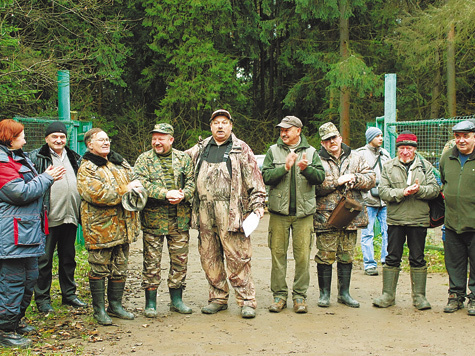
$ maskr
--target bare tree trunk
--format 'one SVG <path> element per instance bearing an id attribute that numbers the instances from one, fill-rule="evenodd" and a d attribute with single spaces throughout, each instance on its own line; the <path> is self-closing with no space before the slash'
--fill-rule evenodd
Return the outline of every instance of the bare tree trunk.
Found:
<path id="1" fill-rule="evenodd" d="M 453 23 L 452 23 L 449 30 L 447 38 L 447 93 L 448 109 L 448 113 L 449 117 L 456 117 L 456 97 L 455 74 L 455 27 Z"/>
<path id="2" fill-rule="evenodd" d="M 340 95 L 340 129 L 343 140 L 346 144 L 349 144 L 350 134 L 350 95 L 348 87 L 342 87 Z M 345 15 L 348 4 L 347 5 L 347 0 L 340 0 L 340 54 L 343 61 L 349 56 L 348 52 L 349 40 L 349 19 Z"/>
<path id="3" fill-rule="evenodd" d="M 434 119 L 439 118 L 440 104 L 441 81 L 442 81 L 441 75 L 440 56 L 439 50 L 438 52 L 437 50 L 435 62 L 436 70 L 432 92 L 432 98 L 430 112 L 430 119 Z"/>

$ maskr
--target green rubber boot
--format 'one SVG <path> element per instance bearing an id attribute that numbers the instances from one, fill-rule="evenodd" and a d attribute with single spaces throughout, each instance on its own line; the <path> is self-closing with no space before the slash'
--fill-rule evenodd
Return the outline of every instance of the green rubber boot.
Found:
<path id="1" fill-rule="evenodd" d="M 400 267 L 393 267 L 385 265 L 383 268 L 383 283 L 382 296 L 378 297 L 373 300 L 373 305 L 377 307 L 384 308 L 395 305 L 395 301 L 396 289 L 398 281 L 400 271 Z"/>
<path id="2" fill-rule="evenodd" d="M 352 298 L 349 292 L 350 283 L 351 279 L 352 263 L 345 264 L 341 263 L 337 263 L 338 288 L 338 296 L 337 301 L 342 304 L 355 308 L 359 308 L 360 306 L 359 302 Z"/>
<path id="3" fill-rule="evenodd" d="M 122 301 L 125 285 L 125 281 L 119 280 L 113 280 L 109 279 L 107 292 L 108 296 L 109 305 L 107 311 L 109 315 L 117 317 L 121 319 L 130 320 L 134 320 L 134 314 L 131 313 L 125 310 L 122 305 Z"/>
<path id="4" fill-rule="evenodd" d="M 318 281 L 320 293 L 318 304 L 319 307 L 329 307 L 330 305 L 331 279 L 332 281 L 332 265 L 318 264 L 317 265 Z"/>
<path id="5" fill-rule="evenodd" d="M 427 270 L 427 266 L 422 267 L 411 267 L 410 275 L 411 275 L 412 294 L 413 302 L 414 307 L 419 310 L 424 310 L 431 309 L 431 305 L 426 298 L 426 292 Z"/>
<path id="6" fill-rule="evenodd" d="M 90 289 L 92 297 L 92 302 L 94 314 L 93 315 L 96 321 L 101 325 L 112 325 L 112 320 L 106 312 L 105 309 L 105 279 L 95 279 L 89 278 Z"/>
<path id="7" fill-rule="evenodd" d="M 145 292 L 145 305 L 144 316 L 150 318 L 158 317 L 157 316 L 156 304 L 157 294 L 157 289 L 146 289 Z"/>
<path id="8" fill-rule="evenodd" d="M 170 306 L 170 310 L 173 311 L 178 312 L 182 314 L 190 314 L 192 313 L 192 309 L 185 304 L 184 304 L 182 300 L 182 296 L 183 288 L 173 289 L 171 288 L 169 289 L 171 301 Z"/>

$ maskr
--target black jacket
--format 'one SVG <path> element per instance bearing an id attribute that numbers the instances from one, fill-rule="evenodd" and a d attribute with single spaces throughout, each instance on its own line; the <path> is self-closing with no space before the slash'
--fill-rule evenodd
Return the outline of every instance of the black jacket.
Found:
<path id="1" fill-rule="evenodd" d="M 49 144 L 45 144 L 39 148 L 32 151 L 28 154 L 30 159 L 34 164 L 36 169 L 39 174 L 43 173 L 53 162 L 50 149 L 48 145 Z M 66 146 L 66 153 L 76 175 L 81 161 L 81 156 Z M 48 211 L 50 210 L 50 188 L 44 193 L 44 203 Z"/>

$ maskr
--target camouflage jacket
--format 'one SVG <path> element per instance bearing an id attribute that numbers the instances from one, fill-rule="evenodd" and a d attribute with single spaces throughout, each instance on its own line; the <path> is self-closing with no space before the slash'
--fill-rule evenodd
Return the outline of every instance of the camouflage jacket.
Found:
<path id="1" fill-rule="evenodd" d="M 322 163 L 325 169 L 325 181 L 320 185 L 316 186 L 316 194 L 317 212 L 315 213 L 314 224 L 316 231 L 321 231 L 328 230 L 326 224 L 330 215 L 340 200 L 344 192 L 344 186 L 338 186 L 337 182 L 339 177 L 346 174 L 355 174 L 356 178 L 356 183 L 352 189 L 348 191 L 348 195 L 362 204 L 364 204 L 361 192 L 366 191 L 375 186 L 376 176 L 373 170 L 371 170 L 366 161 L 361 155 L 346 145 L 342 143 L 342 151 L 339 162 L 322 147 L 319 153 Z M 345 230 L 354 230 L 360 227 L 366 227 L 368 220 L 366 209 L 364 209 Z"/>
<path id="2" fill-rule="evenodd" d="M 87 152 L 84 156 L 77 177 L 78 191 L 82 199 L 81 206 L 81 215 L 86 249 L 96 249 L 109 248 L 121 244 L 135 242 L 141 232 L 138 213 L 125 210 L 122 206 L 121 202 L 123 194 L 127 192 L 127 184 L 134 179 L 133 169 L 119 154 L 111 151 L 107 160 L 100 156 Z"/>
<path id="3" fill-rule="evenodd" d="M 264 208 L 266 192 L 261 173 L 258 167 L 256 159 L 250 147 L 243 141 L 239 139 L 233 134 L 231 134 L 233 145 L 229 155 L 231 161 L 232 179 L 231 195 L 229 205 L 229 222 L 228 231 L 242 231 L 242 222 L 251 212 L 259 208 Z M 208 137 L 185 152 L 191 156 L 195 168 L 200 165 L 201 154 L 212 138 Z M 199 229 L 199 221 L 198 216 L 200 203 L 198 194 L 195 194 L 192 209 L 192 220 L 191 227 L 195 229 Z M 195 169 L 195 182 L 199 172 Z"/>
<path id="4" fill-rule="evenodd" d="M 166 198 L 168 190 L 166 184 L 163 170 L 159 159 L 153 149 L 140 155 L 135 164 L 134 171 L 144 187 L 147 189 L 149 197 L 145 208 L 141 213 L 142 226 L 146 232 L 156 235 L 164 235 L 168 234 L 168 213 L 170 204 Z M 189 231 L 191 215 L 191 201 L 193 197 L 195 186 L 193 174 L 193 166 L 190 157 L 182 151 L 172 149 L 172 163 L 174 175 L 174 182 L 177 189 L 182 188 L 185 197 L 177 206 L 177 219 L 178 229 L 182 231 Z"/>

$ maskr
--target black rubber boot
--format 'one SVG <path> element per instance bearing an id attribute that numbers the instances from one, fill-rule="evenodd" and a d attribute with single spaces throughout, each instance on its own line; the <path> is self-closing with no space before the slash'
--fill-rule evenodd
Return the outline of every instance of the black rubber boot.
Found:
<path id="1" fill-rule="evenodd" d="M 146 289 L 145 292 L 145 305 L 144 316 L 150 318 L 158 317 L 157 316 L 156 304 L 157 294 L 157 289 Z"/>
<path id="2" fill-rule="evenodd" d="M 8 331 L 0 330 L 0 346 L 4 347 L 23 348 L 27 348 L 31 346 L 32 342 L 33 341 L 20 335 L 12 331 Z"/>
<path id="3" fill-rule="evenodd" d="M 94 313 L 93 315 L 96 321 L 101 325 L 112 325 L 112 320 L 106 312 L 105 309 L 105 279 L 95 279 L 89 278 L 90 289 L 91 291 L 93 309 Z"/>
<path id="4" fill-rule="evenodd" d="M 337 263 L 338 287 L 338 302 L 347 306 L 355 308 L 359 308 L 360 304 L 350 296 L 349 291 L 350 283 L 351 279 L 352 263 L 346 264 L 341 263 Z"/>
<path id="5" fill-rule="evenodd" d="M 420 268 L 411 267 L 411 272 L 410 270 L 412 289 L 413 305 L 419 310 L 424 310 L 431 309 L 431 305 L 426 298 L 426 290 L 427 270 L 427 266 L 419 267 Z"/>
<path id="6" fill-rule="evenodd" d="M 382 295 L 378 297 L 373 300 L 373 305 L 377 307 L 384 308 L 389 307 L 395 305 L 396 288 L 397 286 L 400 271 L 400 267 L 393 267 L 385 265 L 383 268 L 383 284 Z"/>
<path id="7" fill-rule="evenodd" d="M 318 302 L 318 307 L 329 307 L 330 305 L 331 284 L 332 276 L 332 265 L 321 264 L 317 264 L 318 284 L 319 284 L 320 296 Z"/>
<path id="8" fill-rule="evenodd" d="M 190 314 L 192 313 L 192 309 L 182 302 L 182 294 L 183 290 L 182 288 L 174 289 L 170 288 L 169 290 L 171 301 L 170 306 L 170 310 L 178 312 L 182 314 Z"/>
<path id="9" fill-rule="evenodd" d="M 131 313 L 125 310 L 122 305 L 122 301 L 125 285 L 125 281 L 119 280 L 113 280 L 109 279 L 108 284 L 108 288 L 107 292 L 109 304 L 107 311 L 111 316 L 117 317 L 121 319 L 130 320 L 134 320 L 134 314 Z"/>

